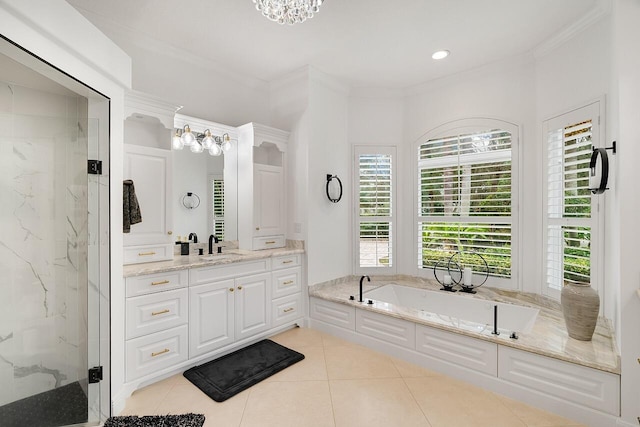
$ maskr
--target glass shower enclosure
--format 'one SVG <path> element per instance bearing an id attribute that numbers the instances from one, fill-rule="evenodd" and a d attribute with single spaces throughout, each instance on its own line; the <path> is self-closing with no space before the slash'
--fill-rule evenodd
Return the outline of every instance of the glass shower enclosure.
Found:
<path id="1" fill-rule="evenodd" d="M 108 294 L 104 291 L 108 276 L 108 100 L 54 69 L 46 76 L 27 65 L 36 60 L 4 40 L 0 41 L 0 193 L 0 426 L 38 426 L 97 425 L 110 410 L 103 407 L 108 398 L 108 376 L 101 383 L 101 347 L 108 338 Z"/>

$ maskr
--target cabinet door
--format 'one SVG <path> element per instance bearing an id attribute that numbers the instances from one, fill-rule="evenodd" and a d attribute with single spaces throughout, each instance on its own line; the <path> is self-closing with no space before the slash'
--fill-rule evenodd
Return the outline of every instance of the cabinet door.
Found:
<path id="1" fill-rule="evenodd" d="M 267 236 L 279 234 L 284 234 L 284 223 L 286 215 L 284 209 L 284 190 L 283 171 L 282 167 L 258 164 L 254 164 L 254 226 L 255 224 L 254 236 Z"/>
<path id="2" fill-rule="evenodd" d="M 189 315 L 189 357 L 192 358 L 209 352 L 232 343 L 234 339 L 234 296 L 235 292 L 234 279 L 222 281 L 193 287 L 189 289 L 190 306 Z"/>
<path id="3" fill-rule="evenodd" d="M 266 330 L 270 327 L 271 321 L 271 284 L 270 273 L 267 273 L 236 279 L 235 306 L 236 339 L 239 340 Z"/>
<path id="4" fill-rule="evenodd" d="M 172 217 L 169 202 L 172 193 L 171 174 L 171 152 L 168 150 L 124 144 L 124 178 L 133 180 L 136 194 L 140 207 L 143 222 L 131 226 L 131 233 L 124 233 L 124 246 L 131 246 L 161 244 L 172 244 Z"/>

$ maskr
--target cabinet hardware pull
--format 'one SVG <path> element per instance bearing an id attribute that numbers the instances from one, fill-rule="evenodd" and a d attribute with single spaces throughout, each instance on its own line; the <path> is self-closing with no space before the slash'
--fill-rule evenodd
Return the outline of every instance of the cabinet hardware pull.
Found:
<path id="1" fill-rule="evenodd" d="M 163 280 L 165 281 L 153 282 L 151 284 L 152 286 L 161 285 L 170 283 L 170 281 L 168 280 Z"/>
<path id="2" fill-rule="evenodd" d="M 294 281 L 292 280 L 287 281 L 283 282 L 283 285 L 290 285 L 294 283 Z"/>
<path id="3" fill-rule="evenodd" d="M 287 313 L 295 310 L 294 309 L 293 307 L 289 308 L 286 309 L 282 311 L 285 313 Z"/>
<path id="4" fill-rule="evenodd" d="M 259 231 L 261 229 L 258 227 L 256 227 L 256 231 Z"/>
<path id="5" fill-rule="evenodd" d="M 138 256 L 151 256 L 156 254 L 156 252 L 148 252 L 144 253 L 138 253 Z"/>
<path id="6" fill-rule="evenodd" d="M 285 260 L 287 261 L 283 261 L 282 264 L 288 264 L 293 262 L 293 260 Z"/>
<path id="7" fill-rule="evenodd" d="M 151 353 L 151 357 L 155 357 L 166 353 L 170 352 L 170 349 L 165 348 L 165 349 L 159 352 L 153 353 Z"/>
<path id="8" fill-rule="evenodd" d="M 168 235 L 172 235 L 172 231 L 168 231 L 167 233 Z"/>
<path id="9" fill-rule="evenodd" d="M 275 241 L 269 241 L 265 242 L 265 244 L 274 244 L 277 242 Z"/>
<path id="10" fill-rule="evenodd" d="M 169 309 L 167 309 L 157 312 L 152 312 L 152 316 L 155 316 L 167 313 L 171 312 L 170 311 Z"/>
<path id="11" fill-rule="evenodd" d="M 231 292 L 234 292 L 234 288 L 229 288 L 230 293 Z"/>
<path id="12" fill-rule="evenodd" d="M 238 286 L 237 290 L 238 288 L 238 290 L 242 290 L 243 287 L 242 286 Z"/>

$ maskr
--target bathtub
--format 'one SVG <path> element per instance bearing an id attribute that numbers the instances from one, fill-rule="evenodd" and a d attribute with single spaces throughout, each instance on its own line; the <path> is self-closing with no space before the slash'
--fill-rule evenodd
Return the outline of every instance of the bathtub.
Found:
<path id="1" fill-rule="evenodd" d="M 493 330 L 494 318 L 494 306 L 498 306 L 498 331 L 502 333 L 525 333 L 531 331 L 540 310 L 528 307 L 485 300 L 462 294 L 427 290 L 394 284 L 387 284 L 365 293 L 364 297 L 375 301 L 378 308 L 385 304 L 391 304 L 397 307 L 404 307 L 418 311 L 419 316 L 426 319 L 453 325 L 460 328 L 477 332 Z"/>

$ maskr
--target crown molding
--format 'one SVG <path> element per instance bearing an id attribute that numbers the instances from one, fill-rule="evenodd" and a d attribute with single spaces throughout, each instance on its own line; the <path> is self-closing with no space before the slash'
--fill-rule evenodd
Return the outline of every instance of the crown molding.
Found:
<path id="1" fill-rule="evenodd" d="M 612 0 L 600 0 L 596 6 L 590 11 L 572 24 L 550 38 L 537 45 L 533 50 L 533 54 L 536 59 L 544 56 L 550 53 L 576 36 L 611 13 L 612 5 Z"/>
<path id="2" fill-rule="evenodd" d="M 159 98 L 142 92 L 132 90 L 125 93 L 124 112 L 125 119 L 136 114 L 140 114 L 157 118 L 165 128 L 170 130 L 174 128 L 174 116 L 182 107 Z"/>

